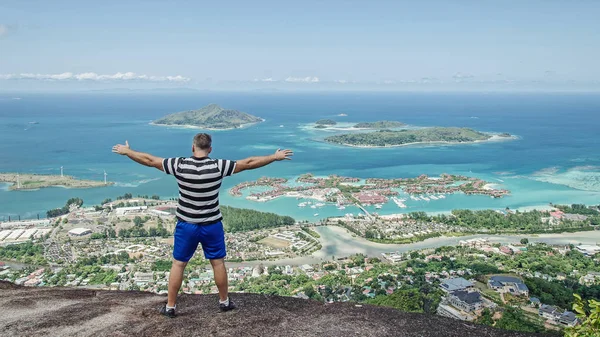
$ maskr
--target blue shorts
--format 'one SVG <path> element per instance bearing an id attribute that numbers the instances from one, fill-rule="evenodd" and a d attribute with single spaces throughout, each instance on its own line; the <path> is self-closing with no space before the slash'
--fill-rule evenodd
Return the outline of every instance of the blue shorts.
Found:
<path id="1" fill-rule="evenodd" d="M 173 258 L 178 261 L 187 262 L 192 258 L 200 242 L 206 259 L 220 259 L 226 257 L 226 249 L 223 225 L 221 221 L 208 225 L 203 225 L 193 224 L 178 220 L 175 231 L 174 238 L 174 243 Z"/>

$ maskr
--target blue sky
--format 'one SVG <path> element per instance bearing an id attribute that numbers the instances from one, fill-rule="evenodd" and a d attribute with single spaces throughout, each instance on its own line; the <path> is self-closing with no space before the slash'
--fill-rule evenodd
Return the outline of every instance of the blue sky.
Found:
<path id="1" fill-rule="evenodd" d="M 600 1 L 376 1 L 125 1 L 53 1 L 1 0 L 0 5 L 0 89 L 63 89 L 125 87 L 182 87 L 220 89 L 257 89 L 261 88 L 333 90 L 358 89 L 388 90 L 401 89 L 430 90 L 519 89 L 596 90 L 600 88 L 600 22 Z"/>

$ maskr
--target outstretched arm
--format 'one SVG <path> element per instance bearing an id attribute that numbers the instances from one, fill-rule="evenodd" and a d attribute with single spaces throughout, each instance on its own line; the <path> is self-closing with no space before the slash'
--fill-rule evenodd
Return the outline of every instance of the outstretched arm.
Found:
<path id="1" fill-rule="evenodd" d="M 120 144 L 113 146 L 112 151 L 113 152 L 121 155 L 125 155 L 134 161 L 140 164 L 150 167 L 154 167 L 162 171 L 164 170 L 162 165 L 163 159 L 150 154 L 136 151 L 130 148 L 127 140 L 124 145 Z"/>
<path id="2" fill-rule="evenodd" d="M 242 160 L 237 161 L 235 168 L 234 173 L 238 173 L 246 170 L 250 170 L 262 167 L 272 163 L 275 161 L 290 160 L 294 153 L 290 150 L 282 150 L 278 149 L 273 155 L 265 156 L 250 157 Z"/>

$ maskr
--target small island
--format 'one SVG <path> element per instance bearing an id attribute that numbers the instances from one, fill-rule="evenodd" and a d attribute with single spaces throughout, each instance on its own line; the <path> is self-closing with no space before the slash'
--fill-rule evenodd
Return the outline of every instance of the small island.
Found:
<path id="1" fill-rule="evenodd" d="M 429 127 L 431 128 L 416 129 L 410 130 L 406 129 L 394 131 L 390 130 L 383 130 L 375 132 L 343 134 L 331 136 L 324 139 L 327 142 L 346 146 L 361 147 L 386 147 L 403 146 L 407 145 L 439 143 L 440 144 L 456 144 L 473 143 L 499 139 L 513 138 L 511 135 L 505 136 L 495 135 L 483 133 L 469 128 L 447 127 Z"/>
<path id="2" fill-rule="evenodd" d="M 337 123 L 336 121 L 329 119 L 322 119 L 315 122 L 316 125 L 315 128 L 320 129 L 322 129 L 327 128 L 327 127 L 336 125 Z"/>
<path id="3" fill-rule="evenodd" d="M 373 122 L 365 122 L 359 123 L 354 126 L 354 128 L 367 129 L 390 129 L 399 128 L 405 126 L 406 126 L 406 124 L 398 121 L 377 121 Z"/>
<path id="4" fill-rule="evenodd" d="M 235 129 L 265 121 L 263 119 L 246 113 L 235 110 L 225 109 L 216 104 L 212 104 L 197 110 L 185 111 L 171 114 L 156 120 L 151 123 L 152 125 L 167 126 L 175 126 L 206 129 L 213 130 L 218 130 Z"/>
<path id="5" fill-rule="evenodd" d="M 113 182 L 109 182 L 78 179 L 71 176 L 31 174 L 7 173 L 0 173 L 0 182 L 9 183 L 13 184 L 9 186 L 9 190 L 33 190 L 48 187 L 84 188 L 103 187 L 113 185 Z"/>

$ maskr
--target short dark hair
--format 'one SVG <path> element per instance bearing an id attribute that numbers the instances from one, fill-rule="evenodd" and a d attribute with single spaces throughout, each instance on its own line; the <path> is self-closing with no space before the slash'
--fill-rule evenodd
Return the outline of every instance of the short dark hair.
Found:
<path id="1" fill-rule="evenodd" d="M 211 147 L 212 143 L 212 139 L 210 135 L 205 133 L 199 133 L 195 135 L 193 142 L 196 148 L 202 150 L 207 150 Z"/>

